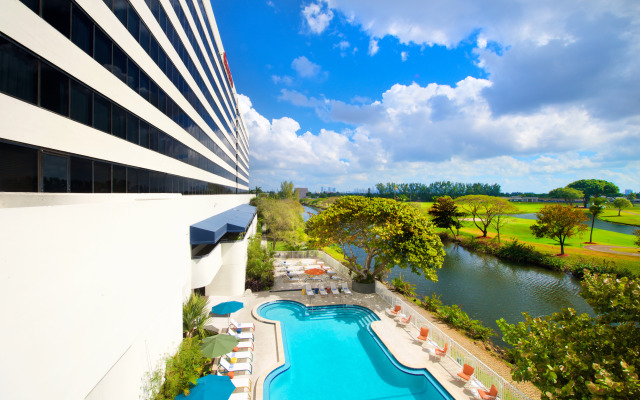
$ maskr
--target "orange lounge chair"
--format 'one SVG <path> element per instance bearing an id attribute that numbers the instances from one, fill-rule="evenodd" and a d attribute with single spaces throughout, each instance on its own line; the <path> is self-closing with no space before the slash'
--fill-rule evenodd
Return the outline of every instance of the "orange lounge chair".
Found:
<path id="1" fill-rule="evenodd" d="M 421 341 L 426 343 L 427 338 L 428 340 L 429 329 L 425 327 L 421 327 L 419 336 L 417 338 L 418 341 Z"/>
<path id="2" fill-rule="evenodd" d="M 491 385 L 489 392 L 484 391 L 486 390 L 481 389 L 477 389 L 481 399 L 488 400 L 493 400 L 497 397 L 498 391 L 498 389 L 493 385 Z"/>
<path id="3" fill-rule="evenodd" d="M 458 373 L 458 377 L 465 381 L 465 386 L 471 382 L 471 378 L 474 372 L 474 368 L 467 364 L 463 364 L 463 371 Z"/>
<path id="4" fill-rule="evenodd" d="M 409 324 L 412 318 L 412 315 L 410 315 L 409 318 L 403 317 L 401 319 L 398 323 L 405 326 Z"/>
<path id="5" fill-rule="evenodd" d="M 388 315 L 394 318 L 398 316 L 398 315 L 401 310 L 401 306 L 399 305 L 397 305 L 393 308 L 395 309 L 387 309 L 386 311 Z"/>
<path id="6" fill-rule="evenodd" d="M 445 356 L 448 350 L 448 344 L 447 342 L 442 350 L 437 348 L 435 350 L 435 356 L 441 358 Z"/>

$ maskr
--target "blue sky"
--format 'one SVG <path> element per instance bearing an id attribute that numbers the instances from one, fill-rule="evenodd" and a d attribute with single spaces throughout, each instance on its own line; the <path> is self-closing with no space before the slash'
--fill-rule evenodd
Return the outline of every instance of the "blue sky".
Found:
<path id="1" fill-rule="evenodd" d="M 342 191 L 370 187 L 379 182 L 430 182 L 438 180 L 497 183 L 506 191 L 544 192 L 582 178 L 607 179 L 624 189 L 640 190 L 640 52 L 640 3 L 633 1 L 494 1 L 490 2 L 405 0 L 401 2 L 349 0 L 280 1 L 240 0 L 212 2 L 250 138 L 250 187 L 277 188 L 282 180 L 293 180 L 295 185 L 315 190 L 329 186 Z"/>

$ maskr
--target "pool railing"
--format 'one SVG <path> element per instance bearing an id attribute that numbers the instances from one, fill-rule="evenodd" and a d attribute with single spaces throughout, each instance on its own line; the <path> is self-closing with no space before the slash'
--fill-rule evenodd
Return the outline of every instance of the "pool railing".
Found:
<path id="1" fill-rule="evenodd" d="M 487 388 L 494 384 L 498 390 L 498 397 L 502 400 L 530 400 L 527 396 L 468 351 L 461 345 L 447 335 L 431 322 L 420 314 L 410 305 L 388 289 L 385 285 L 376 280 L 375 291 L 391 308 L 399 304 L 406 316 L 412 315 L 410 324 L 419 330 L 422 325 L 429 329 L 429 338 L 441 348 L 448 344 L 448 349 L 446 357 L 458 364 L 461 368 L 464 363 L 474 367 L 474 378 Z M 320 259 L 337 271 L 342 277 L 351 277 L 350 272 L 345 266 L 321 250 L 306 250 L 304 251 L 280 251 L 275 253 L 276 258 L 307 258 Z"/>

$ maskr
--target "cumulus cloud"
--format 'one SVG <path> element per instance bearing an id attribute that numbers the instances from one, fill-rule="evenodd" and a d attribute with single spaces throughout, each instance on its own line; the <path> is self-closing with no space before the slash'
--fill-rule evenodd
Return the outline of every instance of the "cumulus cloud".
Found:
<path id="1" fill-rule="evenodd" d="M 313 3 L 303 8 L 302 13 L 309 28 L 311 32 L 317 34 L 321 34 L 328 26 L 333 18 L 333 12 L 329 9 L 324 4 L 320 3 Z"/>
<path id="2" fill-rule="evenodd" d="M 407 60 L 408 56 L 408 52 L 406 51 L 402 51 L 401 54 L 401 58 L 402 62 L 405 62 Z"/>
<path id="3" fill-rule="evenodd" d="M 379 50 L 378 41 L 377 39 L 372 38 L 369 43 L 368 54 L 371 56 L 375 55 L 378 51 Z"/>
<path id="4" fill-rule="evenodd" d="M 293 60 L 291 66 L 301 78 L 309 78 L 318 77 L 326 74 L 319 65 L 312 62 L 304 56 L 300 56 Z"/>

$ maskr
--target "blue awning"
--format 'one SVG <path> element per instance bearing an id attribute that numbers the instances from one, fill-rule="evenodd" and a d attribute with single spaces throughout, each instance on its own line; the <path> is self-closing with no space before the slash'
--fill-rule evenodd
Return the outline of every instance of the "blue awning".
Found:
<path id="1" fill-rule="evenodd" d="M 227 232 L 232 233 L 241 233 L 246 231 L 254 217 L 257 211 L 256 207 L 244 204 L 199 222 L 190 226 L 190 242 L 192 245 L 205 244 L 216 244 Z"/>

